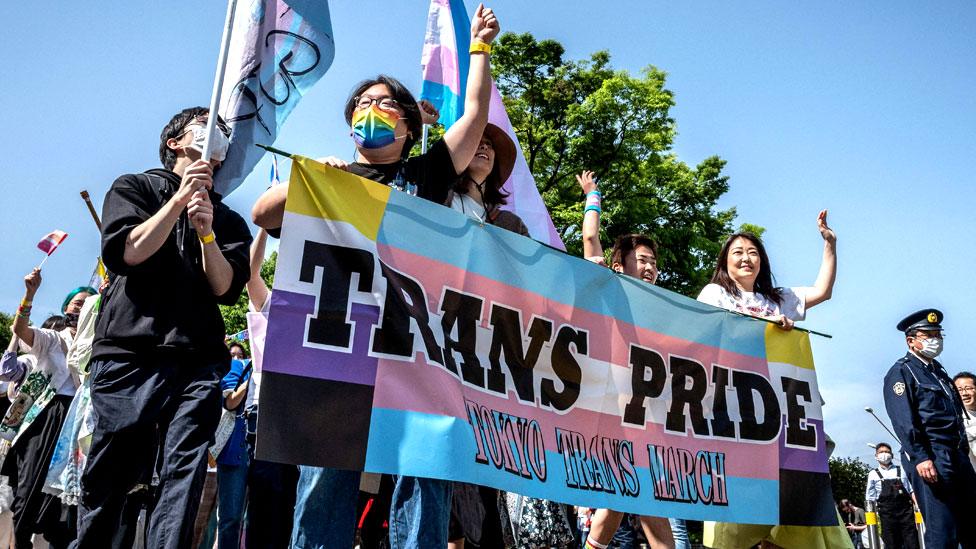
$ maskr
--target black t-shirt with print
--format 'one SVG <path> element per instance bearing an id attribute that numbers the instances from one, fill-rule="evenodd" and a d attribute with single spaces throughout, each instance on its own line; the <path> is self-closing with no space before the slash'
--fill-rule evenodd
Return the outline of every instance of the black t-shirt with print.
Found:
<path id="1" fill-rule="evenodd" d="M 440 140 L 432 145 L 425 154 L 412 157 L 406 160 L 388 164 L 365 164 L 356 162 L 349 165 L 348 171 L 358 176 L 385 184 L 389 184 L 396 178 L 398 171 L 403 170 L 403 176 L 406 181 L 417 186 L 417 196 L 439 204 L 444 204 L 449 190 L 458 178 L 449 150 L 444 141 Z"/>
<path id="2" fill-rule="evenodd" d="M 355 162 L 348 165 L 349 172 L 361 177 L 387 185 L 396 178 L 398 171 L 403 170 L 405 181 L 417 185 L 417 196 L 444 205 L 448 194 L 458 177 L 449 151 L 444 140 L 432 144 L 427 153 L 390 164 L 367 164 Z M 274 238 L 280 238 L 281 227 L 266 230 Z"/>

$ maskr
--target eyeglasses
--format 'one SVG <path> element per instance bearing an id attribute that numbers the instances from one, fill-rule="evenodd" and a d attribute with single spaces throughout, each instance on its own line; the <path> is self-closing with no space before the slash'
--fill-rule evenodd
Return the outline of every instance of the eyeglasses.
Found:
<path id="1" fill-rule="evenodd" d="M 181 133 L 176 138 L 180 137 L 189 131 L 189 126 L 196 125 L 200 125 L 206 127 L 208 120 L 208 116 L 197 116 L 188 122 Z M 231 133 L 229 126 L 219 119 L 217 121 L 217 127 L 226 137 L 230 137 Z"/>
<path id="2" fill-rule="evenodd" d="M 929 339 L 945 339 L 946 335 L 944 331 L 920 331 L 915 334 L 914 338 Z"/>
<path id="3" fill-rule="evenodd" d="M 400 108 L 399 102 L 395 99 L 391 97 L 373 97 L 365 95 L 354 97 L 354 103 L 357 110 L 361 110 L 369 108 L 375 102 L 381 110 L 397 112 Z"/>
<path id="4" fill-rule="evenodd" d="M 958 393 L 976 393 L 976 387 L 960 387 L 962 388 L 957 388 Z"/>

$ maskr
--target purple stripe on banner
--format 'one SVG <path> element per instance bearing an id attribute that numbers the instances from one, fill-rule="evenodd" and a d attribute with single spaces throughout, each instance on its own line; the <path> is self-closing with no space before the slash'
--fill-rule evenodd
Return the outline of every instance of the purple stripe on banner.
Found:
<path id="1" fill-rule="evenodd" d="M 264 372 L 269 371 L 325 380 L 332 380 L 371 386 L 375 385 L 377 359 L 366 356 L 372 326 L 378 323 L 379 307 L 352 303 L 350 319 L 355 327 L 353 347 L 357 354 L 353 354 L 312 347 L 303 343 L 307 316 L 314 313 L 316 299 L 312 296 L 275 289 L 272 293 L 272 300 L 264 358 Z"/>
<path id="2" fill-rule="evenodd" d="M 795 448 L 786 447 L 786 419 L 784 415 L 783 424 L 783 429 L 779 438 L 780 452 L 780 469 L 821 473 L 828 473 L 829 471 L 826 448 L 826 440 L 822 420 L 807 419 L 807 424 L 815 429 L 817 433 L 817 452 Z"/>

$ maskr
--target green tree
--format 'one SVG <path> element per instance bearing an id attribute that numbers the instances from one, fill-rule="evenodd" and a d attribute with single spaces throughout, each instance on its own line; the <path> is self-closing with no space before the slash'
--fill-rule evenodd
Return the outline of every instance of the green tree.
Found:
<path id="1" fill-rule="evenodd" d="M 728 189 L 728 178 L 721 173 L 726 162 L 715 155 L 690 168 L 671 150 L 677 129 L 669 111 L 675 105 L 673 93 L 665 88 L 666 73 L 650 65 L 637 75 L 611 68 L 609 52 L 599 51 L 582 61 L 567 60 L 563 46 L 555 40 L 537 40 L 530 34 L 505 33 L 494 46 L 492 63 L 495 79 L 535 180 L 556 226 L 572 255 L 581 254 L 582 195 L 574 176 L 584 169 L 594 170 L 600 178 L 604 202 L 601 237 L 606 245 L 621 233 L 642 232 L 652 234 L 659 243 L 660 285 L 687 295 L 694 295 L 707 283 L 723 238 L 732 232 L 736 209 L 716 210 L 715 203 Z"/>
<path id="2" fill-rule="evenodd" d="M 6 313 L 0 312 L 0 352 L 6 349 L 12 337 L 11 327 L 15 318 L 13 316 Z"/>
<path id="3" fill-rule="evenodd" d="M 869 465 L 857 458 L 829 458 L 829 467 L 832 491 L 835 500 L 848 499 L 855 505 L 863 508 L 867 483 L 867 476 L 871 469 Z"/>
<path id="4" fill-rule="evenodd" d="M 248 311 L 248 297 L 245 290 L 234 305 L 230 306 L 220 306 L 220 310 L 225 324 L 225 330 L 227 334 L 235 334 L 247 328 L 246 315 Z M 277 252 L 273 252 L 262 264 L 261 275 L 270 288 L 273 285 L 274 273 L 276 266 Z"/>

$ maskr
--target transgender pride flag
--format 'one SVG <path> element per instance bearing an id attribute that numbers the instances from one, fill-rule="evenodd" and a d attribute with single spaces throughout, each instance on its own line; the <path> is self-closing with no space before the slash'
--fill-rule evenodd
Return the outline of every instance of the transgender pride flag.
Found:
<path id="1" fill-rule="evenodd" d="M 470 30 L 471 24 L 462 0 L 431 0 L 422 58 L 423 81 L 421 98 L 430 101 L 440 112 L 439 122 L 448 128 L 461 117 L 469 65 Z M 521 217 L 533 238 L 562 250 L 566 250 L 554 226 L 536 186 L 497 88 L 492 82 L 492 93 L 488 120 L 508 133 L 516 145 L 516 160 L 513 172 L 502 188 L 510 195 L 505 209 L 512 211 Z"/>

